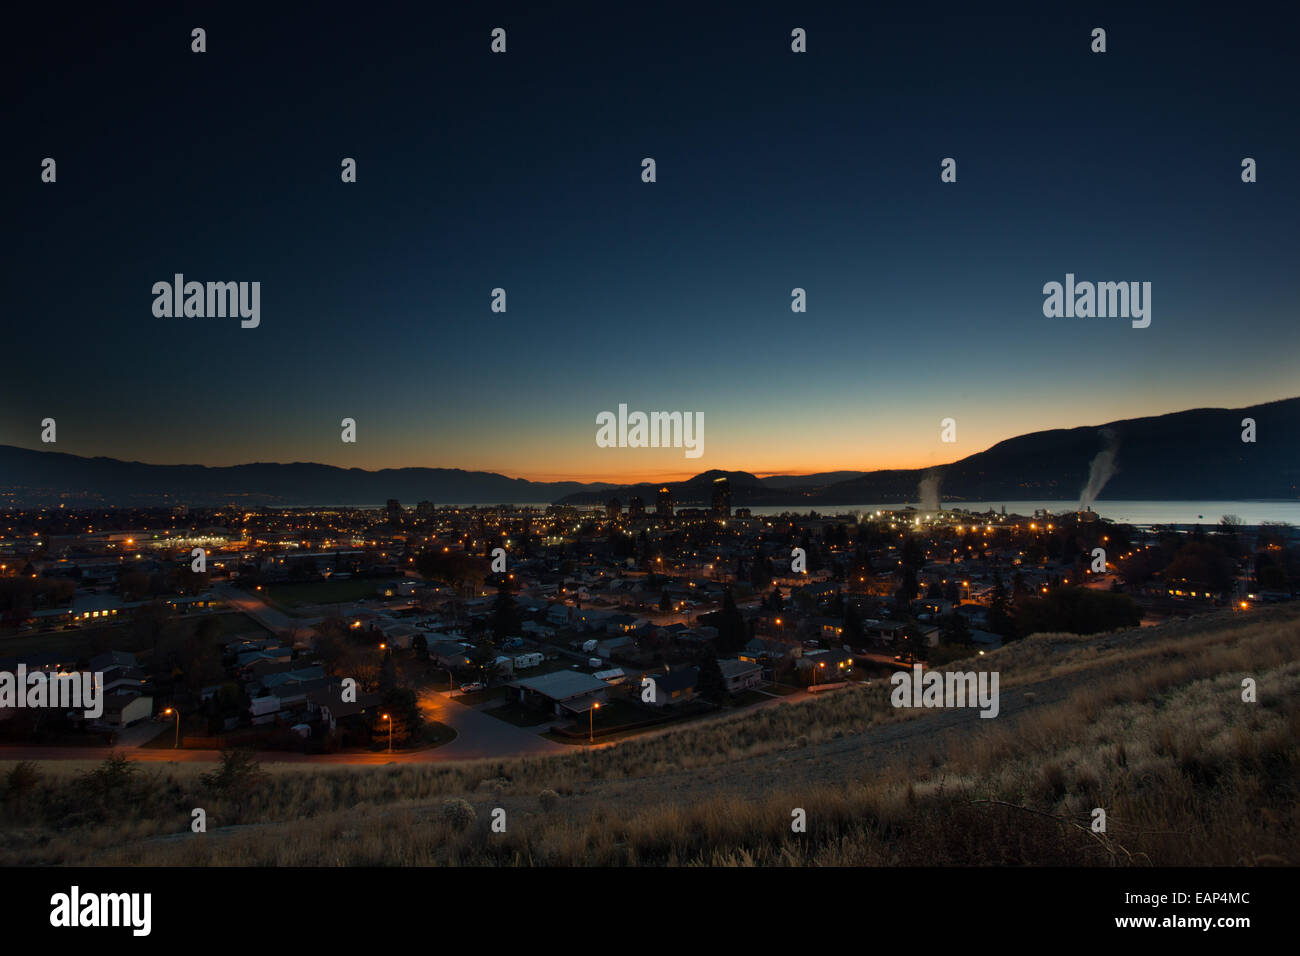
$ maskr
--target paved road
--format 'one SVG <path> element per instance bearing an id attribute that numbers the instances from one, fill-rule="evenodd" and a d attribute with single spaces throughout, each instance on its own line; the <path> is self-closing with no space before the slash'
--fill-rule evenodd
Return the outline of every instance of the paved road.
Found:
<path id="1" fill-rule="evenodd" d="M 450 726 L 457 731 L 457 739 L 429 753 L 436 755 L 435 759 L 474 759 L 488 757 L 529 756 L 566 751 L 565 746 L 540 736 L 546 725 L 533 729 L 518 727 L 449 698 L 447 692 L 424 692 L 420 698 L 421 708 L 427 716 Z"/>
<path id="2" fill-rule="evenodd" d="M 213 588 L 230 607 L 251 617 L 259 623 L 277 633 L 286 629 L 296 629 L 306 636 L 312 633 L 311 625 L 319 622 L 319 618 L 304 618 L 292 617 L 266 603 L 253 592 L 248 592 L 227 584 L 218 584 Z"/>
<path id="3" fill-rule="evenodd" d="M 448 761 L 543 755 L 564 752 L 569 748 L 540 736 L 545 726 L 533 730 L 517 727 L 447 698 L 446 693 L 428 693 L 420 698 L 421 707 L 427 716 L 450 726 L 458 733 L 456 739 L 440 747 L 412 752 L 349 753 L 312 755 L 277 751 L 257 752 L 257 758 L 264 762 L 330 764 L 434 763 Z M 110 751 L 108 747 L 32 747 L 0 746 L 0 760 L 77 760 L 97 762 L 104 760 Z M 118 746 L 130 760 L 146 762 L 214 762 L 220 758 L 220 750 L 144 748 L 127 744 Z"/>

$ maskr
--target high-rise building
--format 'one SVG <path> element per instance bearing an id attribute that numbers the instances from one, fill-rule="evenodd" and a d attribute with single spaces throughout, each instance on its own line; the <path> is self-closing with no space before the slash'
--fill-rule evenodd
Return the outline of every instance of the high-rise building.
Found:
<path id="1" fill-rule="evenodd" d="M 386 506 L 387 515 L 390 523 L 395 524 L 400 522 L 402 515 L 402 509 L 397 499 L 388 499 Z"/>
<path id="2" fill-rule="evenodd" d="M 673 516 L 674 511 L 673 504 L 673 496 L 669 487 L 665 486 L 659 490 L 657 501 L 656 514 L 662 516 L 669 517 Z"/>
<path id="3" fill-rule="evenodd" d="M 638 496 L 632 496 L 629 501 L 628 514 L 632 517 L 641 517 L 645 515 L 645 505 L 643 499 Z"/>
<path id="4" fill-rule="evenodd" d="M 417 518 L 424 520 L 434 517 L 435 513 L 435 505 L 429 501 L 425 500 L 418 503 L 416 509 L 416 514 Z"/>
<path id="5" fill-rule="evenodd" d="M 712 487 L 712 513 L 714 517 L 726 518 L 731 516 L 731 492 L 728 477 L 719 477 L 714 480 Z"/>
<path id="6" fill-rule="evenodd" d="M 606 507 L 607 511 L 607 516 L 612 519 L 620 517 L 622 513 L 622 504 L 616 497 L 609 500 Z"/>

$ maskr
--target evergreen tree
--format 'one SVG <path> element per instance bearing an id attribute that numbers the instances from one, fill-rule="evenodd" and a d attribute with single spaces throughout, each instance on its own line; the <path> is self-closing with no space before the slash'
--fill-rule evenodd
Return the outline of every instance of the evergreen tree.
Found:
<path id="1" fill-rule="evenodd" d="M 492 618 L 492 629 L 495 636 L 498 640 L 517 635 L 521 628 L 521 621 L 518 606 L 510 591 L 509 578 L 503 577 L 498 586 L 498 593 L 493 607 Z"/>
<path id="2" fill-rule="evenodd" d="M 701 617 L 701 622 L 715 627 L 718 631 L 716 646 L 719 653 L 726 655 L 733 654 L 742 649 L 749 639 L 744 618 L 737 608 L 731 591 L 729 587 L 724 590 L 723 606 L 721 610 Z"/>
<path id="3" fill-rule="evenodd" d="M 940 642 L 948 644 L 956 644 L 969 645 L 971 641 L 971 634 L 969 626 L 963 616 L 959 614 L 953 613 L 944 616 L 940 622 Z"/>
<path id="4" fill-rule="evenodd" d="M 397 687 L 397 679 L 396 664 L 390 649 L 385 654 L 379 673 L 379 688 L 381 693 L 387 692 Z"/>
<path id="5" fill-rule="evenodd" d="M 696 695 L 710 702 L 720 704 L 725 700 L 727 695 L 725 680 L 718 662 L 712 651 L 706 648 L 700 655 L 696 662 L 699 669 L 696 687 Z"/>
<path id="6" fill-rule="evenodd" d="M 843 639 L 856 647 L 864 632 L 864 621 L 857 602 L 845 603 L 843 622 Z"/>
<path id="7" fill-rule="evenodd" d="M 988 625 L 990 630 L 1006 639 L 1015 634 L 1015 624 L 1010 612 L 1007 591 L 1000 574 L 995 571 L 993 594 L 988 615 Z"/>

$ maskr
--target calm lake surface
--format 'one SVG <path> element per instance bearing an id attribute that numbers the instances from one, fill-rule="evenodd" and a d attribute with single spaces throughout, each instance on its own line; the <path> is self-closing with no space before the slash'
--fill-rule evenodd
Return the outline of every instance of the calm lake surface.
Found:
<path id="1" fill-rule="evenodd" d="M 1104 518 L 1118 522 L 1139 525 L 1166 524 L 1217 524 L 1224 515 L 1233 514 L 1250 526 L 1269 521 L 1300 525 L 1300 501 L 1109 501 L 1102 499 L 1093 503 L 1093 509 Z M 1055 514 L 1071 513 L 1077 509 L 1078 501 L 1050 501 L 1004 500 L 984 502 L 943 501 L 943 509 L 961 508 L 982 513 L 990 508 L 999 513 L 1004 505 L 1008 514 L 1032 515 L 1035 510 L 1046 509 Z M 829 505 L 812 509 L 823 515 L 849 514 L 903 509 L 903 504 L 864 503 L 849 505 Z M 769 516 L 797 510 L 802 514 L 811 509 L 786 506 L 763 506 L 750 509 L 754 515 Z M 919 503 L 913 502 L 911 506 L 919 508 Z"/>

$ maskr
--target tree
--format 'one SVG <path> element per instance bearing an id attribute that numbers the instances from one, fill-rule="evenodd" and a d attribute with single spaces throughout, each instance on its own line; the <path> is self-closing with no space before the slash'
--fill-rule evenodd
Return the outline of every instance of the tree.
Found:
<path id="1" fill-rule="evenodd" d="M 397 678 L 396 663 L 390 649 L 385 654 L 379 672 L 379 688 L 382 693 L 397 687 Z"/>
<path id="2" fill-rule="evenodd" d="M 409 688 L 395 687 L 381 694 L 381 708 L 376 714 L 376 720 L 371 729 L 376 740 L 382 741 L 386 744 L 390 728 L 390 719 L 392 738 L 395 744 L 406 743 L 417 735 L 423 720 L 414 691 Z M 389 720 L 383 718 L 384 713 L 388 715 Z"/>
<path id="3" fill-rule="evenodd" d="M 748 636 L 743 616 L 737 608 L 730 587 L 724 590 L 723 606 L 721 610 L 701 616 L 701 623 L 715 627 L 718 631 L 716 645 L 718 652 L 727 655 L 735 653 L 743 648 L 748 640 Z"/>
<path id="4" fill-rule="evenodd" d="M 990 631 L 1004 638 L 1013 637 L 1016 631 L 1014 619 L 1011 614 L 1007 591 L 1000 574 L 995 571 L 993 593 L 988 618 L 988 624 Z"/>
<path id="5" fill-rule="evenodd" d="M 696 689 L 696 695 L 715 704 L 721 704 L 727 696 L 725 680 L 718 661 L 712 652 L 706 648 L 702 652 L 697 660 L 698 674 Z"/>
<path id="6" fill-rule="evenodd" d="M 1190 541 L 1185 544 L 1165 571 L 1165 581 L 1187 584 L 1193 589 L 1202 587 L 1208 590 L 1221 593 L 1230 589 L 1234 579 L 1232 563 L 1226 554 L 1212 544 L 1195 541 Z"/>
<path id="7" fill-rule="evenodd" d="M 895 604 L 900 607 L 905 607 L 918 596 L 919 588 L 915 571 L 912 567 L 904 565 L 900 583 L 895 593 Z"/>
<path id="8" fill-rule="evenodd" d="M 859 606 L 855 601 L 845 605 L 843 616 L 843 639 L 856 647 L 864 632 L 864 621 Z"/>
<path id="9" fill-rule="evenodd" d="M 925 637 L 917 624 L 909 621 L 904 627 L 901 637 L 904 652 L 912 660 L 924 661 L 928 655 L 928 647 Z"/>
<path id="10" fill-rule="evenodd" d="M 215 795 L 232 800 L 238 811 L 243 804 L 267 779 L 267 774 L 261 770 L 260 765 L 250 750 L 226 750 L 221 753 L 219 768 L 214 772 L 200 776 L 200 783 Z"/>
<path id="11" fill-rule="evenodd" d="M 496 648 L 486 641 L 478 644 L 470 654 L 470 658 L 476 667 L 477 674 L 481 676 L 484 683 L 490 683 L 496 671 L 495 661 L 497 656 Z"/>
<path id="12" fill-rule="evenodd" d="M 1140 607 L 1128 595 L 1076 587 L 1063 587 L 1043 596 L 1027 599 L 1017 612 L 1017 627 L 1021 636 L 1049 632 L 1066 632 L 1078 634 L 1094 634 L 1122 628 L 1139 626 L 1142 614 Z"/>
<path id="13" fill-rule="evenodd" d="M 503 577 L 498 586 L 498 593 L 493 607 L 492 618 L 492 630 L 498 640 L 517 635 L 521 629 L 521 618 L 517 603 L 511 593 L 508 578 Z"/>
<path id="14" fill-rule="evenodd" d="M 665 588 L 661 593 L 659 604 L 659 611 L 666 613 L 671 610 L 671 600 L 668 592 Z"/>
<path id="15" fill-rule="evenodd" d="M 422 633 L 418 633 L 413 636 L 411 645 L 413 653 L 417 660 L 424 661 L 429 661 L 428 642 L 426 636 Z"/>
<path id="16" fill-rule="evenodd" d="M 968 624 L 962 615 L 955 613 L 951 613 L 940 619 L 940 642 L 947 644 L 956 644 L 969 645 L 971 641 L 971 632 Z"/>
<path id="17" fill-rule="evenodd" d="M 920 569 L 925 561 L 924 549 L 917 538 L 910 536 L 905 539 L 901 549 L 900 558 L 904 568 L 914 572 Z"/>

